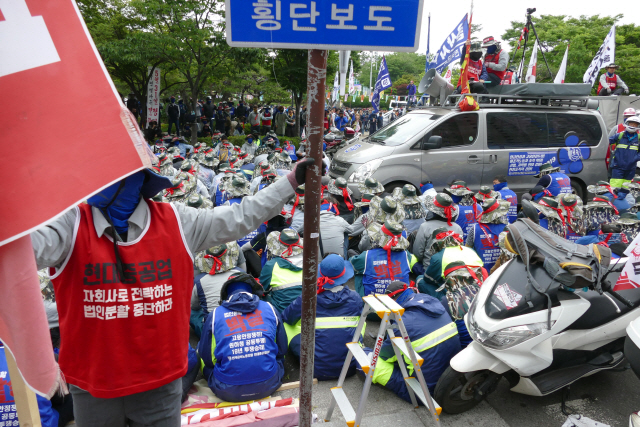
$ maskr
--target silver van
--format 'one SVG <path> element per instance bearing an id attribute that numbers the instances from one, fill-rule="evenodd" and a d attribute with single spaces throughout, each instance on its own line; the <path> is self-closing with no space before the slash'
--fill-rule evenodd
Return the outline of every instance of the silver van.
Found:
<path id="1" fill-rule="evenodd" d="M 411 111 L 370 136 L 354 141 L 334 155 L 329 173 L 332 178 L 345 177 L 358 198 L 357 184 L 370 176 L 379 180 L 390 191 L 409 182 L 418 188 L 429 180 L 439 192 L 455 180 L 464 180 L 472 190 L 478 190 L 481 185 L 491 186 L 495 175 L 506 175 L 510 188 L 520 196 L 535 186 L 540 164 L 550 161 L 570 177 L 574 192 L 586 201 L 586 186 L 607 178 L 605 159 L 608 146 L 608 131 L 600 114 L 588 107 L 588 99 L 578 102 L 573 98 L 564 103 L 550 99 L 514 100 L 510 106 L 505 97 L 498 97 L 496 104 L 481 104 L 481 109 L 474 112 L 462 112 L 458 109 L 445 107 L 427 107 Z M 565 138 L 573 131 L 577 137 Z"/>

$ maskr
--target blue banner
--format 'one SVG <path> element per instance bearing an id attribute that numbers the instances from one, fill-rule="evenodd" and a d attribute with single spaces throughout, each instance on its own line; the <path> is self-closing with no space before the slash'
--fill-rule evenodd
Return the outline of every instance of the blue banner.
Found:
<path id="1" fill-rule="evenodd" d="M 429 64 L 426 68 L 429 69 L 435 68 L 438 74 L 441 74 L 444 69 L 452 62 L 456 60 L 460 60 L 461 48 L 467 40 L 469 31 L 467 13 L 460 22 L 449 35 L 435 55 L 434 61 Z"/>
<path id="2" fill-rule="evenodd" d="M 509 152 L 508 172 L 508 176 L 513 176 L 534 175 L 539 173 L 540 167 L 543 163 L 550 163 L 555 167 L 560 167 L 560 172 L 565 174 L 570 173 L 565 165 L 560 164 L 557 157 L 558 151 L 550 152 L 539 151 L 531 152 L 519 152 Z"/>
<path id="3" fill-rule="evenodd" d="M 226 0 L 226 32 L 228 45 L 236 47 L 249 47 L 345 50 L 396 51 L 415 52 L 418 48 L 424 0 L 350 0 L 346 2 L 299 0 L 255 0 L 251 1 L 233 0 Z"/>
<path id="4" fill-rule="evenodd" d="M 385 57 L 383 57 L 378 76 L 375 85 L 373 93 L 371 102 L 375 113 L 379 111 L 380 92 L 392 86 L 392 84 L 388 70 Z"/>

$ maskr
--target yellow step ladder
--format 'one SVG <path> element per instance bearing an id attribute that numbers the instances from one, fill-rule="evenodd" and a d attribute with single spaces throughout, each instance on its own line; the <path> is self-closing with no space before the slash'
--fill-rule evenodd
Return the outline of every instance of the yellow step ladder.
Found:
<path id="1" fill-rule="evenodd" d="M 364 410 L 382 345 L 386 334 L 388 334 L 394 350 L 398 365 L 405 380 L 412 403 L 417 409 L 418 405 L 416 397 L 426 406 L 433 417 L 436 426 L 440 427 L 439 416 L 441 412 L 441 408 L 430 395 L 422 371 L 421 366 L 424 360 L 414 351 L 402 320 L 403 308 L 387 295 L 376 294 L 363 297 L 364 307 L 355 333 L 351 342 L 346 344 L 349 350 L 339 378 L 337 386 L 331 389 L 332 399 L 324 421 L 329 421 L 337 404 L 349 427 L 360 427 Z M 366 376 L 362 393 L 357 408 L 354 410 L 342 387 L 351 363 L 352 357 L 356 359 Z M 359 343 L 366 316 L 371 313 L 375 313 L 382 319 L 373 351 L 369 356 L 365 353 Z M 414 369 L 414 377 L 409 377 L 405 364 L 403 355 L 409 359 Z M 393 318 L 402 336 L 396 337 L 390 322 Z"/>

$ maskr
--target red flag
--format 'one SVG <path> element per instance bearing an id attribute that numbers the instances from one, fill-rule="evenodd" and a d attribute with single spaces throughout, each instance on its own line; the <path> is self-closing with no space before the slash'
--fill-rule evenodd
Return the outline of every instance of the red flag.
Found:
<path id="1" fill-rule="evenodd" d="M 151 162 L 144 139 L 133 116 L 124 105 L 103 64 L 74 1 L 70 0 L 13 0 L 0 2 L 4 19 L 0 23 L 0 90 L 7 103 L 0 117 L 2 139 L 20 152 L 19 158 L 3 171 L 3 201 L 0 205 L 0 245 L 27 234 L 101 189 L 144 167 L 150 167 Z"/>
<path id="2" fill-rule="evenodd" d="M 460 82 L 461 90 L 461 94 L 469 94 L 470 92 L 468 73 L 468 67 L 470 55 L 471 26 L 472 18 L 472 10 L 469 17 L 469 28 L 468 39 L 465 48 L 465 57 L 461 69 Z M 457 104 L 462 111 L 474 111 L 479 109 L 478 103 L 470 96 L 466 96 Z"/>

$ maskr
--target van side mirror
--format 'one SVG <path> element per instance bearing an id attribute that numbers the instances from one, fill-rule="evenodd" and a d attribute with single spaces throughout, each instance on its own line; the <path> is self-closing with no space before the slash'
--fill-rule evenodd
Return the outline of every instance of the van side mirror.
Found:
<path id="1" fill-rule="evenodd" d="M 429 141 L 423 141 L 421 147 L 422 150 L 429 150 L 438 149 L 442 147 L 442 137 L 440 136 L 430 136 L 428 140 Z"/>

